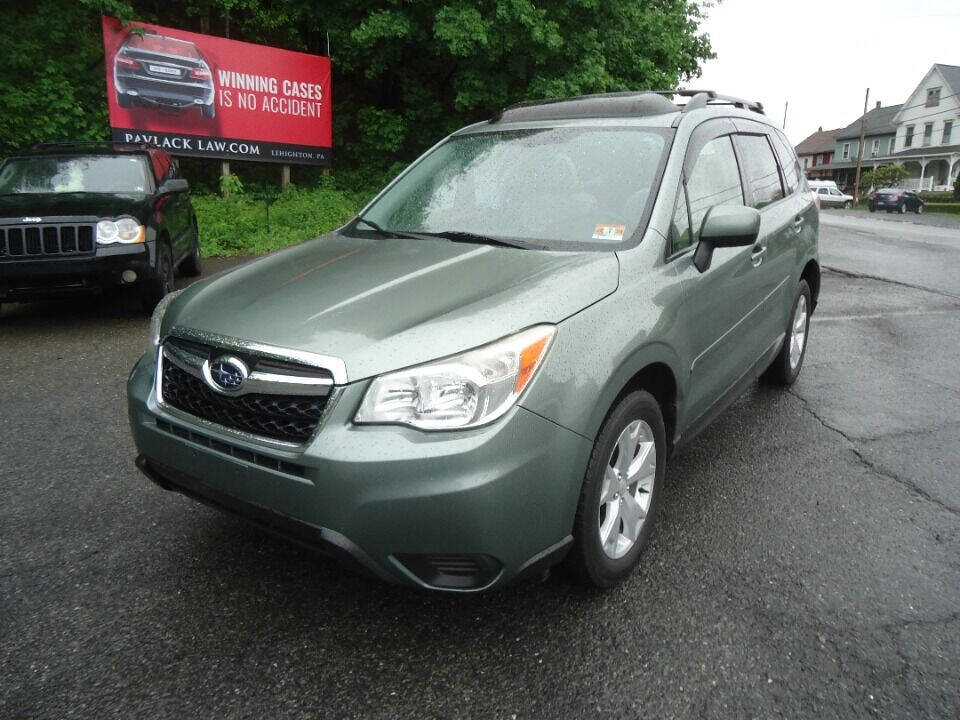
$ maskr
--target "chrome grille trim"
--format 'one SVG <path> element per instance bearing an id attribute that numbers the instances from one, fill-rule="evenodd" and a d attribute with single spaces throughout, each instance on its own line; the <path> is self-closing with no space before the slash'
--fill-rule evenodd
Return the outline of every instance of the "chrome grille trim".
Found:
<path id="1" fill-rule="evenodd" d="M 329 377 L 314 377 L 282 374 L 274 372 L 262 372 L 254 369 L 249 375 L 241 388 L 235 391 L 225 391 L 208 382 L 208 386 L 214 391 L 230 397 L 238 397 L 248 394 L 294 395 L 311 396 L 328 396 L 333 385 L 333 379 Z M 186 348 L 166 342 L 162 346 L 162 352 L 165 358 L 184 371 L 206 382 L 209 372 L 210 358 L 191 353 Z M 211 348 L 212 356 L 219 348 Z"/>
<path id="2" fill-rule="evenodd" d="M 344 361 L 339 358 L 306 351 L 293 349 L 187 328 L 173 327 L 167 335 L 222 349 L 248 353 L 270 359 L 303 365 L 327 371 L 331 375 L 334 385 L 346 385 L 349 381 Z"/>

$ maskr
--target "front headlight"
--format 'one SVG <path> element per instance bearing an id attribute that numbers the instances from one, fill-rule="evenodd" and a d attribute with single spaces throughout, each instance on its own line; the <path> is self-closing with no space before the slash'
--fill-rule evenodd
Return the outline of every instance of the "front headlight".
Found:
<path id="1" fill-rule="evenodd" d="M 145 239 L 145 228 L 132 218 L 126 217 L 115 220 L 101 220 L 97 225 L 97 243 L 103 245 L 117 243 L 126 244 L 143 243 Z"/>
<path id="2" fill-rule="evenodd" d="M 169 305 L 183 290 L 179 290 L 170 293 L 163 297 L 156 306 L 152 315 L 150 325 L 151 351 L 156 349 L 160 342 L 161 325 L 163 320 L 164 315 Z"/>
<path id="3" fill-rule="evenodd" d="M 380 376 L 372 382 L 354 419 L 356 424 L 401 424 L 425 430 L 449 430 L 471 428 L 490 423 L 504 414 L 513 406 L 533 377 L 545 356 L 556 330 L 555 326 L 540 325 L 463 354 Z"/>

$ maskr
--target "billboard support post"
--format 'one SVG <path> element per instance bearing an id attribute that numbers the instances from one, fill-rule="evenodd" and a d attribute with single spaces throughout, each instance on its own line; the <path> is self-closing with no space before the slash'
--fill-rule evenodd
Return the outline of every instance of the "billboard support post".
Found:
<path id="1" fill-rule="evenodd" d="M 283 164 L 281 170 L 281 189 L 285 191 L 290 186 L 291 180 L 291 166 L 288 164 Z"/>
<path id="2" fill-rule="evenodd" d="M 224 178 L 228 177 L 230 174 L 230 165 L 229 161 L 221 161 L 221 177 Z M 223 185 L 222 196 L 226 198 L 229 194 L 229 190 Z"/>

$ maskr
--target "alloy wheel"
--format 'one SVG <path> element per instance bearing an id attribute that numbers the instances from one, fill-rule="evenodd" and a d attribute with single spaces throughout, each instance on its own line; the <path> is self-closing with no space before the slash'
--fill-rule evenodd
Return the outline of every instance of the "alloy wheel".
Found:
<path id="1" fill-rule="evenodd" d="M 803 293 L 799 295 L 794 315 L 790 339 L 790 364 L 791 370 L 795 370 L 799 364 L 802 357 L 806 339 L 808 314 L 806 297 Z"/>
<path id="2" fill-rule="evenodd" d="M 623 430 L 606 464 L 599 502 L 599 538 L 605 555 L 612 559 L 618 559 L 627 554 L 636 543 L 647 517 L 653 495 L 657 466 L 655 439 L 651 428 L 644 420 L 634 420 Z"/>

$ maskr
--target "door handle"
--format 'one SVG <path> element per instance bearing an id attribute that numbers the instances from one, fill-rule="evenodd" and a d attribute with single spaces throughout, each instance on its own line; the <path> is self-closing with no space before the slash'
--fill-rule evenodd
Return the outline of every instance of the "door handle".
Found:
<path id="1" fill-rule="evenodd" d="M 751 262 L 754 267 L 758 267 L 762 262 L 767 249 L 766 246 L 755 246 L 751 255 Z"/>
<path id="2" fill-rule="evenodd" d="M 801 232 L 804 220 L 803 216 L 797 216 L 795 220 L 793 225 L 794 229 L 797 233 Z"/>

